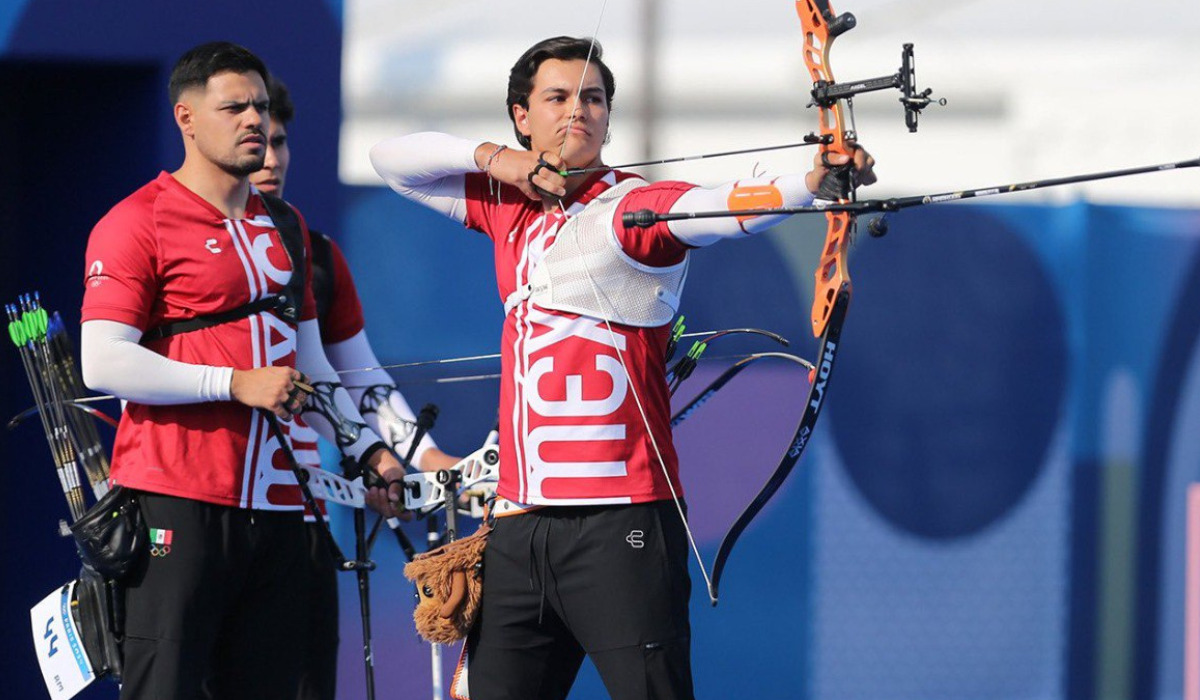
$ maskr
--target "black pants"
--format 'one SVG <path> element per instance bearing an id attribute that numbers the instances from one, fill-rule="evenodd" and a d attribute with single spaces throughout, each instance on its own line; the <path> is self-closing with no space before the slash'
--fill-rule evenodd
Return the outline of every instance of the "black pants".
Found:
<path id="1" fill-rule="evenodd" d="M 306 524 L 309 552 L 303 572 L 310 578 L 309 628 L 304 641 L 305 653 L 298 697 L 302 700 L 334 700 L 336 693 L 337 656 L 339 643 L 338 573 L 335 561 L 323 532 L 325 526 L 318 522 Z"/>
<path id="2" fill-rule="evenodd" d="M 672 501 L 623 506 L 548 507 L 525 514 L 499 518 L 485 550 L 483 602 L 479 622 L 468 640 L 470 693 L 473 700 L 552 700 L 566 697 L 586 652 L 595 664 L 611 697 L 616 700 L 691 699 L 693 694 L 690 664 L 688 545 L 683 525 Z"/>
<path id="3" fill-rule="evenodd" d="M 143 492 L 138 499 L 148 527 L 169 532 L 170 545 L 152 545 L 151 554 L 128 583 L 124 674 L 121 699 L 189 700 L 198 698 L 295 700 L 304 638 L 307 628 L 308 589 L 306 577 L 295 575 L 308 558 L 302 513 L 253 511 Z"/>

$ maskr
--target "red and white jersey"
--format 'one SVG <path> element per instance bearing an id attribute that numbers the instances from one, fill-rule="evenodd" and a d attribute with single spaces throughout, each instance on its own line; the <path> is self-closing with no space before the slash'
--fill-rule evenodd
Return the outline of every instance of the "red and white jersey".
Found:
<path id="1" fill-rule="evenodd" d="M 93 229 L 88 243 L 82 320 L 111 320 L 147 330 L 167 322 L 227 311 L 282 290 L 289 280 L 293 266 L 261 199 L 252 193 L 243 219 L 231 220 L 165 172 L 114 207 Z M 236 402 L 149 406 L 130 402 L 122 415 L 114 448 L 111 476 L 116 483 L 143 490 L 224 505 L 269 510 L 298 510 L 301 500 L 293 474 L 260 413 Z M 267 366 L 295 366 L 297 330 L 269 311 L 236 321 L 144 343 L 150 349 L 179 362 L 224 366 L 245 370 Z M 312 319 L 316 312 L 310 288 L 306 291 L 300 319 Z M 306 265 L 312 256 L 307 228 L 301 219 L 307 253 Z"/>
<path id="2" fill-rule="evenodd" d="M 526 300 L 506 316 L 502 332 L 501 449 L 499 496 L 524 504 L 551 505 L 635 503 L 672 498 L 662 462 L 677 494 L 683 495 L 678 480 L 677 458 L 671 439 L 669 394 L 665 378 L 665 354 L 669 327 L 642 328 L 612 324 L 612 335 L 602 320 L 541 308 Z M 554 241 L 558 229 L 566 220 L 561 210 L 548 211 L 513 188 L 492 182 L 480 172 L 465 175 L 466 225 L 487 234 L 493 241 L 498 291 L 502 300 L 529 281 L 530 271 Z M 689 248 L 671 235 L 665 224 L 627 231 L 617 223 L 614 228 L 624 251 L 636 261 L 653 267 L 679 264 Z M 694 184 L 662 181 L 630 192 L 616 212 L 615 223 L 624 212 L 648 208 L 665 212 Z M 617 182 L 637 176 L 611 171 L 595 175 L 581 186 L 573 200 L 565 200 L 567 218 L 578 213 L 596 196 Z M 646 412 L 645 422 L 637 406 L 635 392 Z"/>

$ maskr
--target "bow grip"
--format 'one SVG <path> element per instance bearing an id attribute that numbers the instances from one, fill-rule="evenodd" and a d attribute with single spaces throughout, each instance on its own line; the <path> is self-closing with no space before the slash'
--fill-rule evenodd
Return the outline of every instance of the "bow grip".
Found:
<path id="1" fill-rule="evenodd" d="M 827 158 L 823 158 L 826 162 L 827 171 L 820 181 L 816 198 L 834 202 L 850 200 L 853 185 L 852 181 L 854 164 L 852 160 L 842 165 L 832 165 L 827 162 Z"/>

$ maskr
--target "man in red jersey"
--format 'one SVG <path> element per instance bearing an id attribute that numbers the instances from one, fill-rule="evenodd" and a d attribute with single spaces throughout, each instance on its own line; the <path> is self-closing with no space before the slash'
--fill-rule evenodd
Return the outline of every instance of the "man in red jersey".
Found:
<path id="1" fill-rule="evenodd" d="M 689 540 L 670 429 L 664 354 L 692 248 L 764 230 L 784 218 L 775 216 L 679 221 L 630 230 L 620 225 L 621 214 L 642 209 L 686 211 L 748 208 L 766 202 L 789 207 L 807 202 L 827 172 L 820 163 L 808 174 L 744 180 L 709 189 L 682 182 L 646 183 L 635 175 L 604 168 L 601 158 L 615 83 L 593 40 L 559 37 L 539 42 L 518 59 L 510 74 L 507 105 L 521 150 L 433 133 L 414 134 L 379 143 L 370 153 L 376 170 L 395 191 L 460 221 L 491 238 L 500 297 L 507 308 L 502 338 L 500 513 L 485 554 L 484 601 L 480 618 L 468 641 L 471 699 L 565 698 L 585 653 L 592 658 L 612 698 L 691 698 L 688 553 Z M 873 183 L 873 160 L 860 148 L 853 158 L 859 184 Z M 564 178 L 563 168 L 598 168 Z"/>
<path id="2" fill-rule="evenodd" d="M 348 390 L 366 421 L 398 455 L 407 455 L 415 437 L 416 416 L 388 373 L 382 368 L 367 338 L 362 306 L 346 258 L 334 239 L 310 229 L 313 248 L 313 290 L 322 343 L 332 367 L 353 372 Z M 337 569 L 324 539 L 323 526 L 307 511 L 310 557 L 306 571 L 310 576 L 311 595 L 308 607 L 310 622 L 305 638 L 306 649 L 298 698 L 305 700 L 333 700 L 336 695 L 337 652 L 339 639 Z M 257 191 L 282 198 L 290 165 L 291 148 L 287 129 L 296 112 L 288 88 L 275 75 L 268 80 L 271 118 L 263 167 L 248 177 Z M 413 452 L 413 464 L 425 472 L 451 468 L 460 460 L 441 451 L 429 433 L 424 434 Z M 304 416 L 296 416 L 291 431 L 298 461 L 320 469 L 321 465 L 315 433 L 304 421 Z"/>
<path id="3" fill-rule="evenodd" d="M 186 152 L 182 166 L 172 174 L 164 173 L 113 208 L 93 229 L 87 251 L 81 351 L 84 379 L 91 388 L 114 393 L 128 402 L 117 433 L 112 464 L 113 481 L 134 491 L 156 548 L 127 582 L 122 698 L 295 698 L 306 618 L 307 586 L 292 573 L 304 565 L 307 549 L 298 487 L 270 423 L 301 409 L 300 373 L 335 377 L 322 351 L 311 288 L 311 246 L 302 218 L 279 200 L 271 202 L 251 191 L 247 176 L 263 167 L 268 123 L 267 71 L 261 60 L 240 46 L 218 41 L 193 48 L 180 58 L 170 76 L 169 93 Z M 362 421 L 345 390 L 335 385 L 314 426 L 390 483 L 404 476 L 397 459 Z M 401 492 L 374 490 L 372 504 L 390 513 Z"/>

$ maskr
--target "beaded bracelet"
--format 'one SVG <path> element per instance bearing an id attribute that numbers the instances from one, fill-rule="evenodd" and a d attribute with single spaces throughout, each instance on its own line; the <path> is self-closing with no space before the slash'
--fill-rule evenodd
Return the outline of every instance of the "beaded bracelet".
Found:
<path id="1" fill-rule="evenodd" d="M 483 172 L 490 178 L 491 178 L 490 168 L 494 159 L 504 150 L 507 149 L 507 145 L 499 145 L 488 157 L 483 168 Z"/>

